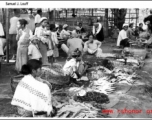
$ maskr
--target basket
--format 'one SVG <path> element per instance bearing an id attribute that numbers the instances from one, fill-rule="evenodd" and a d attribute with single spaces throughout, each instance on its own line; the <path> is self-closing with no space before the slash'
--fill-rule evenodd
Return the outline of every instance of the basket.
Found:
<path id="1" fill-rule="evenodd" d="M 13 95 L 18 84 L 24 76 L 22 75 L 17 75 L 19 76 L 15 76 L 11 78 L 11 88 L 13 93 Z"/>
<path id="2" fill-rule="evenodd" d="M 28 111 L 23 108 L 19 107 L 17 107 L 17 111 L 20 116 L 25 117 L 33 117 L 32 111 Z"/>

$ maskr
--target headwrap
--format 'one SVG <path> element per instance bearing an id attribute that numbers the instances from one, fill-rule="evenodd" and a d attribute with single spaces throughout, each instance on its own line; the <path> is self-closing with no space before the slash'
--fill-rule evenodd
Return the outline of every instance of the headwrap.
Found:
<path id="1" fill-rule="evenodd" d="M 128 26 L 128 25 L 129 24 L 125 23 L 124 22 L 123 27 Z"/>
<path id="2" fill-rule="evenodd" d="M 40 23 L 45 20 L 47 20 L 47 18 L 45 17 L 43 17 L 41 18 L 39 23 Z"/>
<path id="3" fill-rule="evenodd" d="M 63 27 L 63 29 L 69 26 L 66 24 L 64 24 Z"/>

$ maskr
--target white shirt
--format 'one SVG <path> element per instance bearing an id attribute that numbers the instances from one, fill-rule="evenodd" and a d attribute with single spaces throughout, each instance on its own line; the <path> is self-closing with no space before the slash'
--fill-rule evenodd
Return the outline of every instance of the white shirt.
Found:
<path id="1" fill-rule="evenodd" d="M 76 69 L 79 65 L 79 62 L 76 62 L 76 59 L 72 59 L 68 61 L 67 60 L 63 68 L 64 75 L 69 75 L 74 78 L 77 78 L 77 75 L 75 73 Z"/>
<path id="2" fill-rule="evenodd" d="M 19 18 L 15 16 L 11 18 L 10 21 L 10 25 L 9 34 L 17 34 L 17 29 L 16 31 L 17 27 L 17 23 L 20 18 Z"/>
<path id="3" fill-rule="evenodd" d="M 98 23 L 98 27 L 96 32 L 95 26 L 93 26 L 93 34 L 97 33 L 95 34 L 98 34 L 100 31 L 102 27 L 102 24 L 100 23 Z"/>
<path id="4" fill-rule="evenodd" d="M 63 29 L 60 34 L 60 36 L 62 39 L 67 36 L 70 36 L 70 33 L 67 31 Z"/>
<path id="5" fill-rule="evenodd" d="M 35 59 L 40 60 L 38 59 L 42 58 L 42 56 L 39 50 L 38 51 L 38 47 L 33 44 L 30 44 L 28 48 L 28 55 L 31 55 L 31 59 Z"/>
<path id="6" fill-rule="evenodd" d="M 120 46 L 120 43 L 122 40 L 127 38 L 127 33 L 123 28 L 119 33 L 117 41 L 117 46 Z"/>
<path id="7" fill-rule="evenodd" d="M 40 23 L 41 16 L 38 14 L 35 16 L 35 23 Z"/>

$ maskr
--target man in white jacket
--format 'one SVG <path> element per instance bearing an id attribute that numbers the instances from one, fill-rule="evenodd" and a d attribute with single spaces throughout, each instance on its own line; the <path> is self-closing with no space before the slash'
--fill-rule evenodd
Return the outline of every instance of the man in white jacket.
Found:
<path id="1" fill-rule="evenodd" d="M 121 43 L 122 41 L 127 39 L 127 34 L 128 24 L 123 24 L 123 28 L 122 29 L 119 33 L 117 41 L 117 47 L 120 47 L 121 45 Z"/>

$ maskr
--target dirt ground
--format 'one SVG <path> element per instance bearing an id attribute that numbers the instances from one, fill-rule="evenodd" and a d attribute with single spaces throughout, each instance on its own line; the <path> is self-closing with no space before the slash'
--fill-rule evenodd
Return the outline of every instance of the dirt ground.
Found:
<path id="1" fill-rule="evenodd" d="M 126 108 L 126 109 L 130 110 L 135 109 L 142 110 L 142 113 L 138 114 L 121 114 L 121 113 L 116 117 L 121 118 L 152 118 L 152 113 L 150 114 L 146 113 L 147 110 L 152 110 L 152 106 L 151 108 L 152 102 L 152 94 L 150 94 L 152 91 L 152 58 L 151 56 L 145 60 L 145 64 L 143 68 L 137 72 L 142 78 L 137 81 L 137 83 L 132 86 L 126 85 L 127 84 L 122 85 L 118 85 L 118 89 L 116 93 L 113 93 L 114 96 L 116 96 L 116 98 L 119 98 L 119 102 L 118 103 L 112 106 L 111 104 L 111 108 L 114 108 L 118 110 L 122 110 Z M 0 116 L 7 117 L 17 117 L 16 108 L 12 106 L 11 105 L 12 93 L 10 85 L 11 79 L 11 77 L 16 75 L 17 74 L 14 69 L 14 64 L 2 64 L 2 71 L 0 74 Z M 114 48 L 113 45 L 114 45 L 112 41 L 110 43 L 110 41 L 107 43 L 103 43 L 102 47 L 103 51 L 104 52 L 108 53 L 112 52 L 113 48 Z M 59 63 L 64 64 L 65 59 L 66 57 L 65 52 L 64 54 L 61 50 L 60 58 L 58 60 Z"/>

